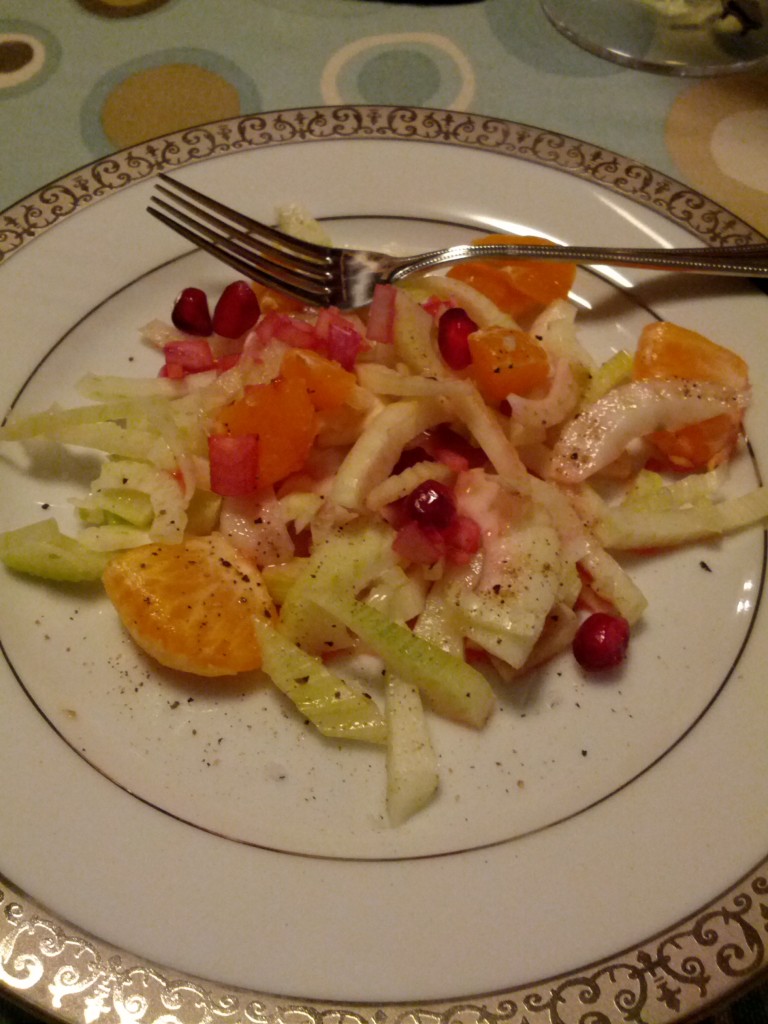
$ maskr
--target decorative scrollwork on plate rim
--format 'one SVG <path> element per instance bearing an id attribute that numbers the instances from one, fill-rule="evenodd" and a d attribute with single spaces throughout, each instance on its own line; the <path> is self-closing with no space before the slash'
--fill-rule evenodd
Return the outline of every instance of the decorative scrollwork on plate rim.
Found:
<path id="1" fill-rule="evenodd" d="M 89 1024 L 281 1024 L 483 1024 L 606 1024 L 618 1020 L 669 1024 L 709 1010 L 763 974 L 766 963 L 766 932 L 768 928 L 768 858 L 736 886 L 695 914 L 635 948 L 544 981 L 508 991 L 478 994 L 447 1001 L 374 1005 L 321 1002 L 237 989 L 174 972 L 78 932 L 0 879 L 0 987 L 30 1008 L 61 1019 Z"/>
<path id="2" fill-rule="evenodd" d="M 637 161 L 560 133 L 483 115 L 446 110 L 399 106 L 322 106 L 240 116 L 176 132 L 109 155 L 38 190 L 0 214 L 0 262 L 51 227 L 81 209 L 143 179 L 215 157 L 267 147 L 319 141 L 371 139 L 430 143 L 473 148 L 553 168 L 609 189 L 655 211 L 674 222 L 708 245 L 719 246 L 765 240 L 751 226 L 690 187 Z"/>
<path id="3" fill-rule="evenodd" d="M 764 973 L 768 922 L 768 858 L 738 885 L 687 920 L 635 948 L 561 976 L 512 990 L 415 1005 L 350 1005 L 308 1001 L 224 987 L 162 967 L 81 933 L 0 878 L 0 989 L 29 1007 L 55 1018 L 87 1024 L 289 1024 L 536 1024 L 602 1024 L 616 1020 L 670 1022 L 703 1012 Z M 104 157 L 36 191 L 0 214 L 0 262 L 79 210 L 153 175 L 228 154 L 314 141 L 376 139 L 467 147 L 553 168 L 607 188 L 661 214 L 710 246 L 764 241 L 753 228 L 695 190 L 636 161 L 559 133 L 478 114 L 400 106 L 340 106 L 306 108 L 241 116 L 177 132 Z"/>

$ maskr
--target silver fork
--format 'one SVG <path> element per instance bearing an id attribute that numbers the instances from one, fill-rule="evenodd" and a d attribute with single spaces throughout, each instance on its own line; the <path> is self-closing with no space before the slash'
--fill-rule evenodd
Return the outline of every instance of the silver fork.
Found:
<path id="1" fill-rule="evenodd" d="M 396 257 L 372 251 L 329 247 L 298 239 L 257 221 L 162 173 L 147 211 L 183 237 L 254 281 L 284 291 L 312 305 L 350 310 L 370 303 L 376 284 L 394 282 L 423 271 L 475 259 L 515 258 L 660 269 L 745 277 L 768 277 L 768 244 L 729 246 L 721 249 L 691 248 L 658 249 L 523 245 L 462 245 L 405 257 Z"/>

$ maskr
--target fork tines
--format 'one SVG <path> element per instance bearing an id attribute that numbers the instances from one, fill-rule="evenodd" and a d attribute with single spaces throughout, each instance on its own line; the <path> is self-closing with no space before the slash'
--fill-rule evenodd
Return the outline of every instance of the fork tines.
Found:
<path id="1" fill-rule="evenodd" d="M 147 210 L 157 219 L 193 244 L 229 265 L 247 277 L 269 287 L 287 289 L 312 303 L 323 303 L 328 294 L 329 260 L 325 247 L 293 237 L 247 216 L 162 173 Z"/>

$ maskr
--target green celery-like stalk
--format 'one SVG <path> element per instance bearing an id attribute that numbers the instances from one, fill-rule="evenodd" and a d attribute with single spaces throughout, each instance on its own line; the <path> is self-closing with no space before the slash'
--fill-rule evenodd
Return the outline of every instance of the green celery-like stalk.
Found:
<path id="1" fill-rule="evenodd" d="M 0 560 L 12 570 L 52 580 L 64 582 L 86 582 L 99 580 L 109 560 L 110 554 L 90 550 L 74 539 L 63 535 L 54 519 L 50 518 L 0 535 Z"/>
<path id="2" fill-rule="evenodd" d="M 484 676 L 464 661 L 416 635 L 406 626 L 389 619 L 377 609 L 358 600 L 346 593 L 342 582 L 334 578 L 329 585 L 313 587 L 307 596 L 322 609 L 342 622 L 382 659 L 390 672 L 417 686 L 427 702 L 437 713 L 476 728 L 483 727 L 495 705 L 493 690 Z"/>
<path id="3" fill-rule="evenodd" d="M 262 654 L 262 668 L 275 684 L 294 704 L 303 716 L 314 724 L 323 735 L 333 738 L 352 739 L 379 744 L 385 744 L 387 730 L 386 723 L 375 701 L 369 696 L 354 689 L 327 669 L 322 660 L 303 651 L 275 629 L 260 619 L 255 619 L 254 623 Z"/>
<path id="4" fill-rule="evenodd" d="M 429 803 L 437 791 L 439 781 L 437 757 L 430 738 L 419 692 L 416 686 L 388 673 L 386 683 L 386 719 L 388 728 L 387 747 L 387 812 L 393 827 L 401 824 Z"/>

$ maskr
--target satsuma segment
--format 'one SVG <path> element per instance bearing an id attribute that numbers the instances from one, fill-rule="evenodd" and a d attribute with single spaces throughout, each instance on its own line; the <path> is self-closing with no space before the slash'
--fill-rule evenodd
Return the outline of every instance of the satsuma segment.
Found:
<path id="1" fill-rule="evenodd" d="M 448 271 L 448 276 L 466 282 L 488 297 L 501 309 L 516 318 L 523 318 L 534 314 L 557 299 L 566 299 L 575 279 L 576 268 L 574 264 L 520 259 L 511 260 L 496 259 L 481 261 L 469 261 L 456 265 Z M 539 237 L 508 234 L 492 234 L 474 240 L 472 244 L 515 244 L 554 245 L 551 241 Z"/>
<path id="2" fill-rule="evenodd" d="M 662 378 L 696 379 L 740 389 L 747 387 L 749 382 L 748 364 L 734 352 L 696 332 L 673 323 L 661 321 L 647 325 L 641 333 L 635 357 L 633 374 L 635 379 Z"/>
<path id="3" fill-rule="evenodd" d="M 529 335 L 522 331 L 490 326 L 470 334 L 468 340 L 472 361 L 465 372 L 475 383 L 487 402 L 497 405 L 511 394 L 527 396 L 547 383 L 550 371 L 548 358 L 544 349 Z"/>
<path id="4" fill-rule="evenodd" d="M 306 308 L 306 303 L 283 292 L 251 281 L 251 288 L 256 296 L 263 313 L 274 312 L 282 312 L 286 313 L 299 312 Z"/>
<path id="5" fill-rule="evenodd" d="M 215 430 L 234 436 L 253 435 L 259 439 L 259 463 L 258 486 L 263 489 L 302 469 L 312 448 L 318 428 L 316 410 L 305 381 L 298 377 L 288 378 L 280 377 L 266 384 L 248 386 L 242 399 L 222 409 L 217 415 Z"/>
<path id="6" fill-rule="evenodd" d="M 737 354 L 698 333 L 669 322 L 661 322 L 647 325 L 641 334 L 634 362 L 633 375 L 635 379 L 661 379 L 676 378 L 700 380 L 742 390 L 749 387 L 748 365 Z M 663 461 L 663 468 L 686 472 L 712 469 L 729 458 L 738 441 L 741 430 L 742 413 L 735 410 L 674 431 L 655 432 L 650 439 Z"/>
<path id="7" fill-rule="evenodd" d="M 214 533 L 207 536 L 190 538 L 178 545 L 154 544 L 142 546 L 117 555 L 109 564 L 103 576 L 105 588 L 125 627 L 138 645 L 150 656 L 166 667 L 203 676 L 223 676 L 256 670 L 261 666 L 261 654 L 253 617 L 275 622 L 276 612 L 258 570 L 222 534 Z"/>
<path id="8" fill-rule="evenodd" d="M 286 379 L 295 379 L 303 382 L 314 408 L 319 412 L 330 411 L 340 408 L 349 400 L 355 388 L 357 380 L 354 374 L 346 370 L 338 363 L 310 350 L 290 348 L 286 352 L 281 365 L 281 376 Z"/>

